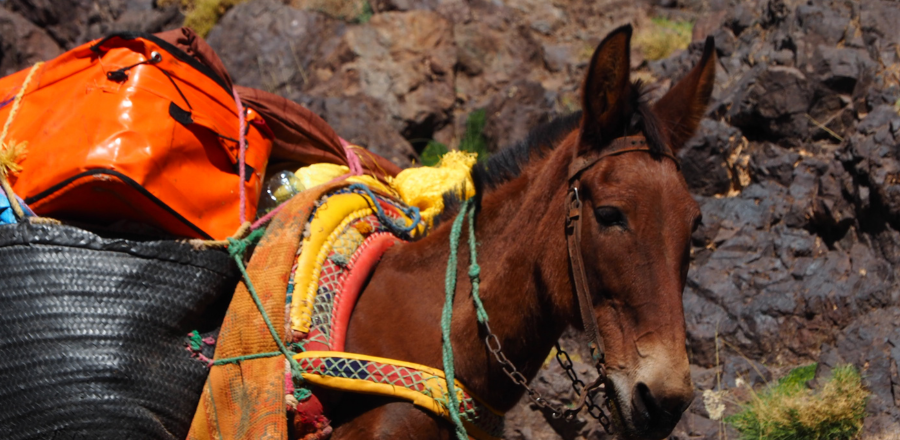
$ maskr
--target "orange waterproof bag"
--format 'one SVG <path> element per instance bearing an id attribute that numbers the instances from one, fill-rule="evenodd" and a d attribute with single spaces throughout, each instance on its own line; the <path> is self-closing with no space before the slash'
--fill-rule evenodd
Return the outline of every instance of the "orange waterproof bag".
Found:
<path id="1" fill-rule="evenodd" d="M 148 224 L 175 236 L 222 239 L 233 234 L 240 225 L 240 185 L 246 190 L 245 217 L 253 219 L 272 142 L 271 134 L 259 114 L 245 108 L 246 129 L 245 182 L 239 181 L 239 115 L 231 86 L 208 67 L 172 45 L 146 33 L 121 33 L 77 47 L 35 69 L 14 115 L 9 116 L 13 101 L 32 69 L 26 69 L 0 80 L 0 122 L 10 121 L 6 144 L 27 141 L 27 154 L 19 163 L 23 170 L 13 177 L 13 188 L 38 215 L 102 225 L 126 219 Z"/>

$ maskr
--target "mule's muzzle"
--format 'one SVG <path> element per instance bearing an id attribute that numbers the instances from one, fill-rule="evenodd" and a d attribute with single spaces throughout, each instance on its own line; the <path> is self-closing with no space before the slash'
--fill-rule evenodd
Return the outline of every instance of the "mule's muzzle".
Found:
<path id="1" fill-rule="evenodd" d="M 634 387 L 632 394 L 632 422 L 642 438 L 663 438 L 669 435 L 680 419 L 682 414 L 689 406 L 693 399 L 693 394 L 687 395 L 679 393 L 667 395 L 660 393 L 654 394 L 650 387 L 642 382 L 638 382 Z"/>

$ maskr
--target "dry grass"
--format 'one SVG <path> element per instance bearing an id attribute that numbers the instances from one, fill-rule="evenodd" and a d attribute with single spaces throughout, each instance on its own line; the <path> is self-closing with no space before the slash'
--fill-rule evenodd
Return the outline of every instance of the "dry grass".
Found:
<path id="1" fill-rule="evenodd" d="M 816 365 L 808 366 L 794 369 L 774 386 L 760 393 L 751 393 L 751 401 L 743 405 L 742 411 L 725 419 L 747 439 L 796 440 L 849 440 L 858 438 L 865 415 L 865 408 L 869 392 L 863 388 L 861 377 L 853 366 L 835 367 L 830 378 L 816 390 L 807 389 L 806 383 L 813 378 Z"/>
<path id="2" fill-rule="evenodd" d="M 685 49 L 690 45 L 693 23 L 685 21 L 672 21 L 661 17 L 657 17 L 652 19 L 638 30 L 634 44 L 643 54 L 646 59 L 652 61 L 659 60 L 667 57 L 677 50 Z"/>
<path id="3" fill-rule="evenodd" d="M 247 0 L 157 0 L 161 6 L 165 6 L 173 4 L 179 4 L 185 14 L 185 20 L 183 25 L 191 28 L 201 36 L 205 37 L 223 14 L 236 5 L 242 3 Z"/>

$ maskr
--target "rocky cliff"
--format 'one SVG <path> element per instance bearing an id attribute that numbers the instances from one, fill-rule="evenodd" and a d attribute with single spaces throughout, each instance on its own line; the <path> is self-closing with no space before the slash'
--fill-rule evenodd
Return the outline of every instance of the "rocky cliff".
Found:
<path id="1" fill-rule="evenodd" d="M 692 265 L 684 297 L 689 347 L 697 398 L 674 433 L 674 438 L 735 438 L 735 432 L 710 416 L 701 396 L 703 390 L 733 390 L 770 380 L 795 366 L 819 362 L 819 375 L 844 362 L 859 367 L 871 392 L 863 438 L 879 439 L 900 437 L 900 271 L 900 4 L 891 1 L 665 0 L 652 2 L 563 0 L 372 0 L 370 17 L 348 20 L 276 0 L 251 0 L 229 10 L 207 36 L 238 83 L 282 94 L 318 112 L 342 135 L 406 167 L 431 139 L 453 146 L 462 135 L 468 114 L 486 108 L 485 138 L 491 151 L 516 142 L 537 124 L 577 108 L 580 81 L 592 49 L 609 30 L 628 21 L 646 29 L 652 16 L 693 23 L 695 42 L 663 59 L 651 60 L 636 46 L 632 68 L 663 91 L 698 59 L 703 37 L 714 35 L 720 60 L 713 103 L 697 135 L 680 154 L 686 178 L 703 210 L 703 224 L 693 237 Z M 177 6 L 160 7 L 150 0 L 4 0 L 0 9 L 0 74 L 7 74 L 114 30 L 157 31 L 179 26 L 184 18 Z M 603 438 L 598 424 L 583 417 L 569 424 L 549 419 L 523 401 L 510 417 L 507 439 Z M 535 382 L 541 392 L 570 397 L 569 386 L 560 368 L 551 362 Z M 577 356 L 577 340 L 568 336 L 564 342 Z"/>

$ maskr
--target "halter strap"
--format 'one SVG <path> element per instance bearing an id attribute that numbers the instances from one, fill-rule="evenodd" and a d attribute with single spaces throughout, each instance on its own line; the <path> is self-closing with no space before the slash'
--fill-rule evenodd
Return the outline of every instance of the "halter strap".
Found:
<path id="1" fill-rule="evenodd" d="M 680 170 L 680 162 L 674 155 L 666 151 L 654 151 L 649 148 L 645 137 L 641 135 L 627 136 L 614 139 L 609 145 L 598 151 L 594 151 L 581 155 L 576 155 L 569 167 L 569 172 L 568 179 L 572 188 L 573 180 L 579 177 L 582 172 L 590 168 L 602 159 L 627 153 L 634 152 L 646 152 L 650 154 L 665 157 L 672 160 Z"/>

